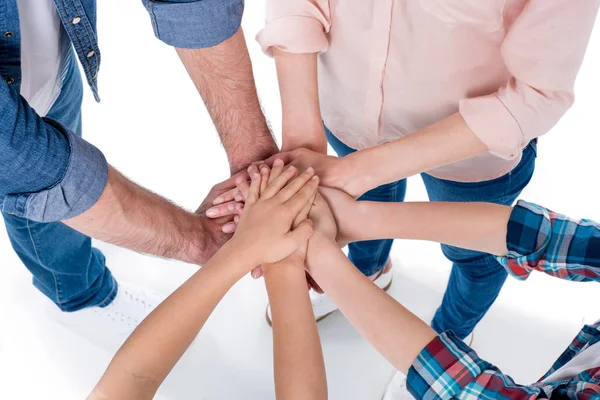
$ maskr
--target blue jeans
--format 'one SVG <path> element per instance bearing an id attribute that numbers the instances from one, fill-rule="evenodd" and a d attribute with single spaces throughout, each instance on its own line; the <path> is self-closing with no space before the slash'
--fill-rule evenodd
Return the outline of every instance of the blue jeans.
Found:
<path id="1" fill-rule="evenodd" d="M 18 256 L 33 275 L 33 284 L 64 311 L 74 311 L 91 306 L 106 306 L 115 298 L 117 290 L 117 285 L 105 263 L 104 255 L 98 250 L 92 247 L 90 238 L 74 230 L 60 222 L 40 223 L 5 213 L 2 213 L 11 243 Z M 55 119 L 80 136 L 82 132 L 81 107 L 83 92 L 82 80 L 74 53 L 70 50 L 64 59 L 62 69 L 63 80 L 60 94 L 47 116 Z"/>
<path id="2" fill-rule="evenodd" d="M 459 337 L 464 338 L 469 334 L 495 301 L 507 277 L 506 271 L 492 255 L 445 245 L 441 245 L 443 253 L 453 264 L 449 282 L 441 305 L 436 312 L 431 327 L 439 333 L 449 330 L 454 331 Z M 537 142 L 533 141 L 524 149 L 521 162 L 508 174 L 492 180 L 474 183 L 463 183 L 439 179 L 425 173 L 421 174 L 431 201 L 472 202 L 487 202 L 506 205 L 512 205 L 533 175 L 537 148 Z M 349 244 L 349 257 L 353 264 L 366 275 L 370 276 L 380 271 L 388 260 L 393 240 L 388 239 L 353 243 Z M 406 179 L 375 188 L 361 196 L 359 200 L 387 202 L 400 202 L 404 200 L 406 189 Z M 339 156 L 343 157 L 355 151 L 343 143 L 326 128 L 327 140 Z"/>

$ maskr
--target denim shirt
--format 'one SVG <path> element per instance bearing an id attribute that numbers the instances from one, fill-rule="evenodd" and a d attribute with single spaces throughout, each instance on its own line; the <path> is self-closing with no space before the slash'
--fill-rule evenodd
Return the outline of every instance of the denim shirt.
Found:
<path id="1" fill-rule="evenodd" d="M 41 222 L 51 222 L 75 217 L 93 206 L 104 190 L 108 177 L 108 164 L 100 150 L 71 132 L 59 123 L 48 118 L 43 118 L 36 114 L 19 93 L 21 81 L 20 38 L 19 17 L 16 0 L 0 0 L 0 105 L 0 211 Z M 204 48 L 216 45 L 231 37 L 240 28 L 245 0 L 141 0 L 149 15 L 156 37 L 170 45 L 181 48 Z M 101 58 L 96 29 L 96 0 L 54 0 L 59 16 L 75 50 L 95 99 L 99 102 L 97 81 Z"/>

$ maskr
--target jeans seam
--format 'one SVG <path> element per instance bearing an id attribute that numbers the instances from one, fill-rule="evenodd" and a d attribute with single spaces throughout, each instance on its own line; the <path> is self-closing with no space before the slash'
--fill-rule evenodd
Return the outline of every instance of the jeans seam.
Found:
<path id="1" fill-rule="evenodd" d="M 113 287 L 111 291 L 105 298 L 105 299 L 100 302 L 97 306 L 99 307 L 103 307 L 111 303 L 113 299 L 113 295 L 116 291 L 118 288 L 118 286 L 114 283 L 116 283 L 114 279 L 115 278 L 111 278 L 113 281 Z"/>
<path id="2" fill-rule="evenodd" d="M 37 258 L 39 264 L 47 271 L 52 275 L 54 280 L 56 293 L 56 300 L 60 308 L 62 308 L 62 303 L 60 299 L 60 293 L 58 280 L 55 273 L 46 266 L 41 260 L 37 246 L 35 241 L 33 237 L 33 234 L 30 227 L 30 221 L 28 218 L 26 224 L 30 239 Z"/>

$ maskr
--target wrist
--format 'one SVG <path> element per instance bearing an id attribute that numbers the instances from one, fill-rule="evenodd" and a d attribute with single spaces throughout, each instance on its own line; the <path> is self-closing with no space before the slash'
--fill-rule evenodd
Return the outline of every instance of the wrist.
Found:
<path id="1" fill-rule="evenodd" d="M 230 167 L 230 171 L 232 176 L 245 169 L 254 162 L 264 160 L 278 153 L 279 149 L 272 136 L 269 130 L 265 127 L 266 131 L 257 137 L 256 136 L 252 138 L 252 142 L 244 146 L 239 146 L 235 149 L 228 149 L 227 153 Z"/>
<path id="2" fill-rule="evenodd" d="M 369 179 L 368 175 L 368 168 L 360 168 L 360 162 L 357 156 L 359 152 L 355 152 L 345 157 L 339 158 L 339 162 L 334 164 L 331 173 L 335 182 L 332 186 L 345 192 L 355 198 L 359 197 L 367 191 L 367 183 Z"/>
<path id="3" fill-rule="evenodd" d="M 306 148 L 323 154 L 327 154 L 327 140 L 322 122 L 320 121 L 316 124 L 303 124 L 301 125 L 295 124 L 290 128 L 285 127 L 283 130 L 282 151 L 283 152 L 291 151 L 300 148 Z"/>

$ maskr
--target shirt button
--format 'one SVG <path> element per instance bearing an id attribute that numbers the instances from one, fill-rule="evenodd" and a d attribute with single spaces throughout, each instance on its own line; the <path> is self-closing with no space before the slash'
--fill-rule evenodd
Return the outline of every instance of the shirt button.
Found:
<path id="1" fill-rule="evenodd" d="M 80 23 L 81 19 L 81 17 L 77 16 L 72 19 L 72 24 L 76 24 Z"/>
<path id="2" fill-rule="evenodd" d="M 12 31 L 8 31 L 3 34 L 5 36 L 3 37 L 9 38 L 13 36 L 13 32 Z"/>
<path id="3" fill-rule="evenodd" d="M 95 51 L 94 50 L 90 50 L 86 55 L 87 59 L 88 58 L 92 57 L 95 53 Z"/>
<path id="4" fill-rule="evenodd" d="M 10 84 L 14 83 L 15 79 L 14 81 L 14 78 L 10 77 L 6 78 L 5 80 L 7 84 Z"/>

